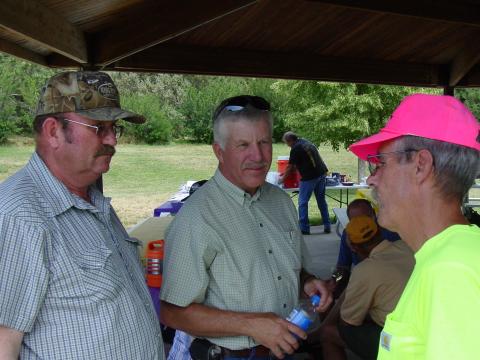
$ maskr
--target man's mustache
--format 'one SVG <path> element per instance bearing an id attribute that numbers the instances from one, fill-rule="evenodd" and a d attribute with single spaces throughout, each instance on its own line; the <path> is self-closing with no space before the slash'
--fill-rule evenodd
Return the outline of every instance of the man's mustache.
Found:
<path id="1" fill-rule="evenodd" d="M 257 169 L 264 168 L 269 166 L 269 163 L 267 162 L 251 162 L 247 163 L 244 163 L 242 166 L 242 170 L 245 169 Z"/>
<path id="2" fill-rule="evenodd" d="M 116 151 L 114 147 L 110 145 L 103 145 L 101 149 L 95 154 L 95 157 L 103 156 L 105 155 L 109 155 L 113 156 L 114 155 Z"/>

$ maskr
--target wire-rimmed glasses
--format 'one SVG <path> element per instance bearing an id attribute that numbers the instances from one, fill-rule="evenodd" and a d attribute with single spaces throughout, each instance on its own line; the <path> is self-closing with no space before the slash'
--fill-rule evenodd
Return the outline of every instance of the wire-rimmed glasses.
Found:
<path id="1" fill-rule="evenodd" d="M 64 118 L 65 121 L 77 124 L 94 129 L 95 129 L 95 131 L 96 135 L 102 138 L 106 137 L 108 134 L 113 133 L 116 139 L 118 140 L 121 136 L 123 133 L 124 127 L 120 125 L 114 124 L 110 126 L 102 125 L 92 125 L 73 120 L 68 119 Z"/>
<path id="2" fill-rule="evenodd" d="M 386 163 L 384 159 L 387 155 L 398 154 L 403 154 L 418 151 L 420 151 L 416 149 L 403 149 L 405 150 L 401 150 L 389 152 L 379 153 L 375 155 L 368 155 L 367 158 L 368 165 L 369 171 L 372 176 L 375 175 L 379 168 L 383 167 Z"/>

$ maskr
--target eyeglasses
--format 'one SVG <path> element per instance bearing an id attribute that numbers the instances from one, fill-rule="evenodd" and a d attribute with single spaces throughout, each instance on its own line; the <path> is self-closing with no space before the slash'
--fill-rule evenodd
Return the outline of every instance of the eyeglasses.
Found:
<path id="1" fill-rule="evenodd" d="M 406 149 L 404 150 L 395 151 L 389 152 L 381 153 L 374 155 L 368 155 L 367 158 L 368 165 L 371 176 L 375 175 L 379 168 L 381 168 L 385 166 L 386 162 L 384 159 L 387 155 L 399 154 L 403 154 L 413 152 L 420 151 L 416 149 Z"/>
<path id="2" fill-rule="evenodd" d="M 226 110 L 228 111 L 235 112 L 244 110 L 247 106 L 251 106 L 259 110 L 268 111 L 270 110 L 270 104 L 263 98 L 258 96 L 242 95 L 224 100 L 215 111 L 213 118 L 216 119 L 222 111 Z"/>
<path id="3" fill-rule="evenodd" d="M 64 118 L 65 121 L 77 124 L 94 129 L 95 129 L 95 132 L 98 137 L 103 138 L 107 136 L 108 134 L 113 133 L 116 139 L 118 140 L 121 136 L 123 133 L 124 127 L 120 125 L 113 124 L 112 126 L 100 125 L 92 125 Z"/>

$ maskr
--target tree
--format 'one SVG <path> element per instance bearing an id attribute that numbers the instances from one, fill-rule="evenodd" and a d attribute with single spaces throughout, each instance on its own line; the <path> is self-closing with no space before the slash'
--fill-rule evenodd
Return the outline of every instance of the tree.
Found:
<path id="1" fill-rule="evenodd" d="M 184 134 L 185 138 L 195 142 L 208 143 L 212 143 L 213 139 L 212 126 L 212 115 L 215 108 L 223 99 L 233 96 L 247 93 L 247 79 L 243 78 L 209 77 L 193 76 L 190 85 L 186 90 L 186 95 L 185 100 L 180 109 L 184 116 Z"/>
<path id="2" fill-rule="evenodd" d="M 270 102 L 273 119 L 273 139 L 276 141 L 280 141 L 284 133 L 288 130 L 285 123 L 285 114 L 287 109 L 284 106 L 285 99 L 280 94 L 276 92 L 273 86 L 277 80 L 260 78 L 255 78 L 251 79 L 247 79 L 247 85 L 248 87 L 247 94 L 261 96 Z"/>
<path id="3" fill-rule="evenodd" d="M 457 89 L 454 94 L 462 101 L 467 105 L 477 119 L 480 119 L 480 89 L 476 88 L 472 88 L 466 89 Z"/>
<path id="4" fill-rule="evenodd" d="M 20 60 L 8 55 L 0 53 L 0 143 L 4 143 L 12 134 L 31 134 L 33 118 L 40 88 L 53 72 L 50 70 L 35 64 Z"/>
<path id="5" fill-rule="evenodd" d="M 278 95 L 284 98 L 284 111 L 286 124 L 294 131 L 316 143 L 329 143 L 336 151 L 342 146 L 346 148 L 352 143 L 363 137 L 378 131 L 383 125 L 404 96 L 416 92 L 433 92 L 437 90 L 390 86 L 343 83 L 329 83 L 314 81 L 289 81 L 279 80 L 273 86 Z"/>

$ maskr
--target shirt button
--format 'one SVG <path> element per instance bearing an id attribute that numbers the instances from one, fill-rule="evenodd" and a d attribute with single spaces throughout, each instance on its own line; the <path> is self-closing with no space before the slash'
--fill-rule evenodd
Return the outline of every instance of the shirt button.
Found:
<path id="1" fill-rule="evenodd" d="M 283 304 L 283 308 L 286 308 L 288 306 L 285 304 Z"/>
<path id="2" fill-rule="evenodd" d="M 258 224 L 261 226 L 259 227 L 263 227 L 263 224 L 262 223 Z"/>
<path id="3" fill-rule="evenodd" d="M 280 276 L 279 275 L 277 279 L 280 280 L 283 278 Z"/>
<path id="4" fill-rule="evenodd" d="M 268 251 L 269 254 L 272 254 L 273 252 L 270 248 Z"/>

